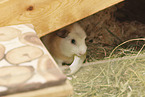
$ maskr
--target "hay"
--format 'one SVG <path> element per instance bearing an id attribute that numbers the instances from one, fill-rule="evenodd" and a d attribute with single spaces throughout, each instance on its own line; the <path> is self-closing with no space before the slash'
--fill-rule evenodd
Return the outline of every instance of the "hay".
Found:
<path id="1" fill-rule="evenodd" d="M 145 95 L 145 52 L 144 50 L 142 55 L 141 52 L 143 49 L 145 45 L 145 43 L 142 47 L 137 53 L 135 51 L 133 54 L 129 54 L 128 56 L 120 58 L 114 58 L 116 57 L 111 58 L 111 57 L 116 49 L 122 45 L 123 45 L 128 42 L 139 40 L 145 40 L 145 38 L 140 38 L 136 39 L 131 39 L 122 43 L 113 49 L 111 53 L 110 54 L 109 58 L 106 60 L 94 62 L 85 63 L 83 67 L 77 74 L 70 76 L 67 77 L 72 79 L 69 79 L 74 87 L 74 95 L 70 96 L 71 97 L 115 97 L 144 97 Z"/>
<path id="2" fill-rule="evenodd" d="M 143 39 L 144 41 L 145 33 L 145 24 L 143 24 L 137 21 L 125 21 L 121 22 L 116 19 L 115 15 L 118 15 L 117 10 L 123 6 L 119 7 L 121 5 L 117 5 L 109 8 L 91 16 L 79 21 L 80 25 L 84 28 L 88 36 L 86 40 L 86 43 L 88 47 L 87 54 L 87 62 L 89 63 L 85 63 L 83 67 L 74 75 L 68 76 L 68 78 L 72 84 L 74 88 L 74 94 L 69 97 L 145 97 L 145 51 L 143 51 L 145 42 L 141 41 L 129 42 L 133 40 L 129 39 L 138 40 L 137 38 Z M 123 42 L 127 41 L 128 39 L 129 43 Z M 125 43 L 126 44 L 121 47 L 120 46 Z M 112 49 L 115 48 L 114 50 Z"/>
<path id="3" fill-rule="evenodd" d="M 69 97 L 144 97 L 145 95 L 145 58 L 144 60 L 145 54 L 141 54 L 143 55 L 137 57 L 133 55 L 134 56 L 131 55 L 125 58 L 119 58 L 119 60 L 114 60 L 112 59 L 106 60 L 103 62 L 97 63 L 94 65 L 90 65 L 82 67 L 80 71 L 76 74 L 68 77 L 69 77 L 73 78 L 70 80 L 74 88 L 74 94 L 71 96 Z"/>

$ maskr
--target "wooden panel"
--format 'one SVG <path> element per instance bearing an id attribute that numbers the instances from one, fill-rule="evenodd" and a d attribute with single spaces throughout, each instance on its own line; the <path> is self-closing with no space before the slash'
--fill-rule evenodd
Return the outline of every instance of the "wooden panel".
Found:
<path id="1" fill-rule="evenodd" d="M 8 26 L 4 27 L 0 27 L 0 97 L 2 97 L 6 95 L 15 94 L 23 92 L 25 92 L 43 89 L 45 88 L 58 86 L 64 84 L 66 81 L 66 77 L 59 68 L 55 61 L 54 61 L 52 57 L 40 40 L 37 36 L 36 33 L 33 28 L 29 27 L 33 25 L 25 25 L 21 24 L 23 25 Z M 63 91 L 56 88 L 56 92 L 61 91 Z M 53 92 L 49 91 L 50 93 L 55 94 L 55 89 Z M 66 88 L 64 91 L 69 92 Z M 33 96 L 29 96 L 27 97 L 31 97 Z M 69 85 L 68 88 L 69 90 Z"/>
<path id="2" fill-rule="evenodd" d="M 88 16 L 101 10 L 117 3 L 122 1 L 124 0 L 0 0 L 0 14 L 1 12 L 0 19 L 0 26 L 4 26 L 9 25 L 27 23 L 32 23 L 35 27 L 36 31 L 38 34 L 38 36 L 42 36 L 48 33 L 58 29 L 83 18 Z"/>
<path id="3" fill-rule="evenodd" d="M 39 90 L 33 91 L 22 93 L 15 94 L 6 96 L 4 97 L 69 97 L 67 96 L 72 94 L 72 87 L 68 81 L 66 81 L 66 83 L 62 85 L 54 86 L 56 87 L 51 87 Z"/>

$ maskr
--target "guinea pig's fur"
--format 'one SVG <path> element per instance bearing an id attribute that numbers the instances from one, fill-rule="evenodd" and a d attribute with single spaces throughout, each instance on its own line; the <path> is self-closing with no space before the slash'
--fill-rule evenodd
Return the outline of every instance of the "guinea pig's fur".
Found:
<path id="1" fill-rule="evenodd" d="M 80 56 L 85 55 L 87 48 L 86 43 L 85 45 L 86 34 L 84 30 L 82 28 L 78 23 L 75 23 L 73 24 L 61 29 L 47 35 L 41 38 L 41 39 L 44 44 L 55 60 L 59 65 L 62 65 L 62 63 L 66 63 L 68 64 L 72 63 L 75 55 L 78 56 Z"/>

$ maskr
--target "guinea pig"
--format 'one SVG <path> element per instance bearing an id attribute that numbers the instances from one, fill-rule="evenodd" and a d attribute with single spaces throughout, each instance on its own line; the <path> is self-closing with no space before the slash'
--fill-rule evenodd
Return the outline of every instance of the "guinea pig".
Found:
<path id="1" fill-rule="evenodd" d="M 86 37 L 86 33 L 85 32 L 82 28 L 78 23 L 74 23 L 61 29 L 47 35 L 41 38 L 42 41 L 48 50 L 51 54 L 52 56 L 59 66 L 62 66 L 63 63 L 71 64 L 70 66 L 71 74 L 72 74 L 78 71 L 86 57 L 86 53 L 87 47 L 85 41 Z"/>

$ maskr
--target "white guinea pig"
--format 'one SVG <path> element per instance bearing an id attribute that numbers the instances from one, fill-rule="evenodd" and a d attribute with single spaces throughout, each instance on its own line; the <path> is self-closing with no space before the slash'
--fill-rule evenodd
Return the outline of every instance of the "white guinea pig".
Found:
<path id="1" fill-rule="evenodd" d="M 85 31 L 82 28 L 79 24 L 75 23 L 73 24 L 61 29 L 47 35 L 41 38 L 42 41 L 46 47 L 53 57 L 57 63 L 58 65 L 62 66 L 63 63 L 67 63 L 68 64 L 73 63 L 70 66 L 71 74 L 75 73 L 81 66 L 86 57 L 86 53 L 87 47 L 85 43 L 86 35 Z"/>

